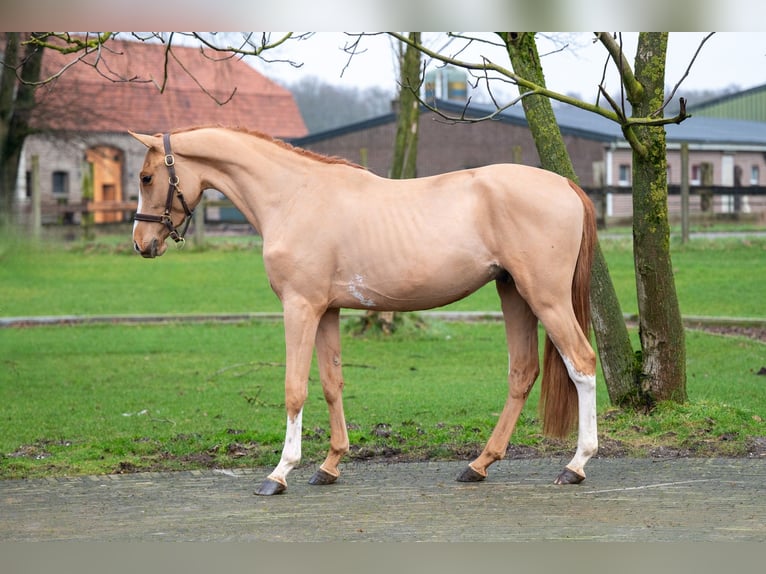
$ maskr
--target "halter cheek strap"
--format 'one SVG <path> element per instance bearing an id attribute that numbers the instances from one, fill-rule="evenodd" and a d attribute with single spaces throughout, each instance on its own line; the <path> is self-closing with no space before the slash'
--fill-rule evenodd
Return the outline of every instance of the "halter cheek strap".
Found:
<path id="1" fill-rule="evenodd" d="M 163 214 L 159 215 L 136 213 L 133 220 L 146 222 L 161 223 L 168 229 L 170 237 L 178 244 L 183 245 L 185 241 L 184 236 L 192 219 L 193 211 L 189 207 L 181 191 L 178 178 L 175 169 L 175 159 L 172 153 L 170 142 L 170 133 L 163 134 L 163 142 L 165 155 L 164 162 L 168 170 L 169 182 L 165 208 Z M 174 196 L 178 197 L 179 201 L 184 212 L 184 220 L 180 223 L 184 226 L 180 233 L 177 228 L 173 223 L 171 217 L 172 207 Z"/>

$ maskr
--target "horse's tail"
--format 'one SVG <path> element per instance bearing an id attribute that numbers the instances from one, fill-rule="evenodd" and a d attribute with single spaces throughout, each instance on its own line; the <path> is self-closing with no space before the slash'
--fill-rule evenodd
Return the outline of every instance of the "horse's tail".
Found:
<path id="1" fill-rule="evenodd" d="M 578 415 L 577 392 L 574 383 L 570 381 L 566 367 L 559 353 L 550 338 L 546 335 L 544 351 L 540 406 L 543 422 L 544 435 L 561 438 L 569 434 L 575 427 Z M 596 244 L 597 232 L 595 210 L 591 201 L 582 189 L 570 179 L 569 184 L 579 196 L 584 206 L 582 238 L 572 284 L 572 302 L 576 318 L 587 338 L 590 331 L 590 298 L 591 268 Z"/>

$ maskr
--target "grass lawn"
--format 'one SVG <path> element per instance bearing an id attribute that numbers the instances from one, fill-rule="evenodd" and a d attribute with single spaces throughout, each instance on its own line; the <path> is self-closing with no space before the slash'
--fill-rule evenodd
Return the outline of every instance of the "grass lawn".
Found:
<path id="1" fill-rule="evenodd" d="M 125 314 L 134 313 L 236 313 L 281 310 L 279 302 L 269 287 L 260 255 L 260 242 L 252 238 L 218 239 L 214 248 L 202 250 L 170 248 L 160 259 L 144 260 L 132 252 L 126 235 L 117 247 L 109 242 L 46 245 L 35 249 L 8 240 L 0 241 L 0 316 Z M 682 313 L 686 315 L 747 317 L 766 317 L 766 301 L 763 296 L 766 279 L 766 239 L 695 240 L 685 246 L 673 242 L 672 253 L 676 282 Z M 631 241 L 627 238 L 602 240 L 602 246 L 623 312 L 637 313 Z M 489 284 L 471 296 L 448 307 L 455 310 L 496 311 L 499 305 L 493 284 Z"/>
<path id="2" fill-rule="evenodd" d="M 247 322 L 235 324 L 104 325 L 0 329 L 0 478 L 223 466 L 275 465 L 284 439 L 283 338 L 281 322 Z M 425 330 L 411 327 L 393 337 L 358 338 L 344 333 L 345 400 L 353 457 L 452 458 L 470 459 L 486 441 L 505 399 L 506 358 L 502 324 L 432 323 Z M 160 259 L 147 261 L 105 244 L 29 248 L 0 244 L 0 316 L 277 311 L 280 305 L 268 288 L 257 243 L 226 242 L 210 250 L 170 251 Z M 603 454 L 687 453 L 743 455 L 766 436 L 766 377 L 755 374 L 766 365 L 766 345 L 753 340 L 689 331 L 687 341 L 689 403 L 685 405 L 662 404 L 649 415 L 626 413 L 610 408 L 599 372 L 599 422 Z M 722 240 L 674 247 L 673 257 L 682 310 L 688 315 L 766 317 L 762 293 L 766 278 L 766 241 Z M 315 370 L 304 417 L 304 462 L 322 461 L 328 442 L 327 414 Z M 538 392 L 536 387 L 510 442 L 538 453 L 571 456 L 575 440 L 553 441 L 542 438 L 536 411 Z M 635 296 L 629 240 L 613 240 L 603 245 L 624 311 L 634 313 Z M 453 306 L 468 310 L 496 310 L 497 303 L 492 286 Z"/>

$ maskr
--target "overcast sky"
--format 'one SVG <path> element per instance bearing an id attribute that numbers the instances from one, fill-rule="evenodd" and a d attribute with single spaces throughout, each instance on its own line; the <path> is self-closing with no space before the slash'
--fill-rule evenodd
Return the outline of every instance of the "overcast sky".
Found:
<path id="1" fill-rule="evenodd" d="M 320 32 L 304 42 L 294 43 L 281 54 L 303 64 L 301 68 L 294 68 L 286 64 L 256 64 L 257 68 L 271 78 L 290 83 L 294 82 L 307 75 L 317 76 L 330 83 L 359 87 L 380 86 L 393 91 L 396 86 L 396 71 L 392 39 L 385 36 L 366 37 L 361 41 L 361 48 L 367 50 L 350 58 L 341 48 L 351 39 L 340 33 Z M 766 83 L 766 33 L 719 32 L 706 42 L 683 85 L 688 90 L 719 89 L 735 86 L 744 89 Z M 548 88 L 563 93 L 576 93 L 586 99 L 594 99 L 604 66 L 605 50 L 599 43 L 593 44 L 591 33 L 552 33 L 553 42 L 543 39 L 538 42 L 541 55 L 551 51 L 542 60 Z M 670 34 L 668 49 L 666 83 L 673 86 L 680 80 L 706 33 L 698 32 L 679 32 Z M 500 49 L 490 50 L 485 46 L 464 52 L 459 56 L 464 60 L 479 61 L 482 54 L 491 57 L 498 63 L 509 67 L 508 59 Z M 623 33 L 623 42 L 631 64 L 634 56 L 637 34 Z M 444 43 L 444 39 L 429 33 L 425 39 L 432 48 L 440 48 Z M 607 81 L 607 88 L 611 91 L 617 90 L 616 76 L 612 75 Z M 560 51 L 553 50 L 566 46 Z"/>

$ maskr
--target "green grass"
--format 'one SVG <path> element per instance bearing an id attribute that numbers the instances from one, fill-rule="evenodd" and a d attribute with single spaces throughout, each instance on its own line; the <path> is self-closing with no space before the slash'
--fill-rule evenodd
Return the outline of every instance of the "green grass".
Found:
<path id="1" fill-rule="evenodd" d="M 160 259 L 144 260 L 125 247 L 118 249 L 102 244 L 90 246 L 81 244 L 0 249 L 0 284 L 4 293 L 0 303 L 0 316 L 128 314 L 133 313 L 195 313 L 277 311 L 281 308 L 278 300 L 270 290 L 261 259 L 259 244 L 238 242 L 203 251 L 171 249 Z"/>
<path id="2" fill-rule="evenodd" d="M 0 478 L 225 466 L 273 465 L 278 459 L 284 434 L 283 335 L 280 322 L 252 322 L 235 324 L 102 325 L 0 329 Z M 505 401 L 507 361 L 501 324 L 430 323 L 426 330 L 411 327 L 395 336 L 359 338 L 344 333 L 345 401 L 353 457 L 452 458 L 470 459 L 484 444 Z M 146 261 L 111 243 L 44 245 L 33 249 L 11 242 L 0 243 L 0 316 L 278 311 L 280 305 L 268 288 L 257 241 L 226 240 L 209 250 L 170 251 L 161 259 Z M 660 404 L 649 416 L 612 410 L 599 372 L 599 413 L 602 453 L 626 454 L 674 453 L 744 455 L 757 438 L 766 436 L 766 378 L 755 373 L 766 364 L 766 345 L 752 340 L 689 331 L 687 340 L 688 404 Z M 694 315 L 764 317 L 763 288 L 766 278 L 766 240 L 728 240 L 673 244 L 673 258 L 683 313 Z M 328 429 L 326 409 L 314 367 L 304 418 L 304 461 L 319 462 L 327 449 Z M 538 391 L 535 387 L 511 441 L 542 454 L 571 454 L 575 442 L 543 439 L 536 413 Z M 635 312 L 635 289 L 629 239 L 602 243 L 624 311 Z M 451 307 L 469 310 L 496 310 L 498 305 L 492 286 Z"/>
<path id="3" fill-rule="evenodd" d="M 139 470 L 275 464 L 282 446 L 284 424 L 282 323 L 250 322 L 241 324 L 99 325 L 0 330 L 0 477 L 106 473 Z M 428 330 L 390 337 L 359 338 L 344 334 L 345 400 L 353 457 L 396 456 L 410 459 L 472 457 L 487 439 L 504 401 L 506 359 L 501 324 L 434 324 Z M 746 339 L 689 332 L 689 404 L 660 406 L 651 415 L 629 414 L 611 409 L 599 372 L 600 434 L 607 453 L 645 454 L 663 444 L 695 454 L 745 454 L 752 438 L 765 435 L 766 398 L 761 378 L 754 373 L 764 364 L 764 344 Z M 304 418 L 304 461 L 319 462 L 326 451 L 329 431 L 326 408 L 314 368 Z M 543 453 L 571 453 L 574 441 L 549 441 L 542 437 L 536 410 L 538 391 L 535 387 L 511 442 Z"/>
<path id="4" fill-rule="evenodd" d="M 686 315 L 719 317 L 723 316 L 765 318 L 766 314 L 766 301 L 763 296 L 766 279 L 766 238 L 746 239 L 731 238 L 727 239 L 698 239 L 684 245 L 675 240 L 670 247 L 676 287 L 682 314 Z M 603 241 L 602 246 L 623 311 L 627 313 L 637 313 L 635 278 L 632 256 L 632 244 L 630 239 L 611 241 Z"/>
<path id="5" fill-rule="evenodd" d="M 0 316 L 125 314 L 134 313 L 234 313 L 281 310 L 279 302 L 269 288 L 257 240 L 219 240 L 213 250 L 176 250 L 171 247 L 163 257 L 146 261 L 132 253 L 127 242 L 115 248 L 112 240 L 89 245 L 81 243 L 46 245 L 36 249 L 12 244 L 0 248 Z M 683 246 L 676 241 L 672 246 L 672 257 L 682 314 L 708 316 L 766 317 L 763 287 L 766 283 L 766 239 L 743 239 L 697 240 Z M 602 241 L 602 247 L 624 313 L 637 313 L 635 279 L 630 238 Z M 497 311 L 499 305 L 493 284 L 489 284 L 471 296 L 447 307 L 454 310 Z"/>

